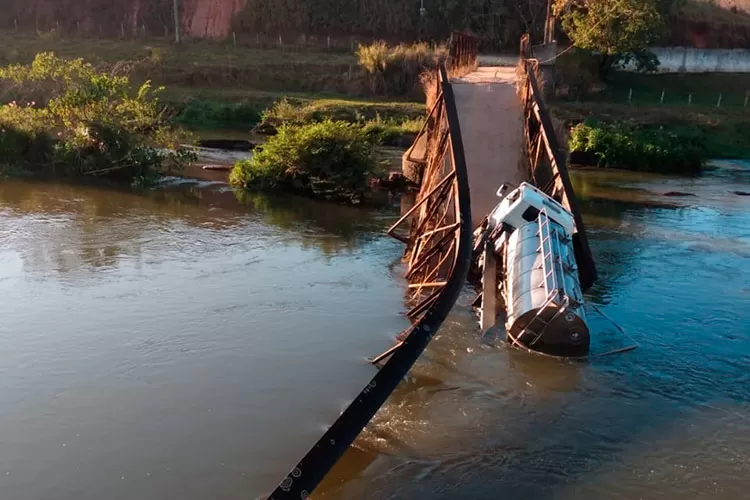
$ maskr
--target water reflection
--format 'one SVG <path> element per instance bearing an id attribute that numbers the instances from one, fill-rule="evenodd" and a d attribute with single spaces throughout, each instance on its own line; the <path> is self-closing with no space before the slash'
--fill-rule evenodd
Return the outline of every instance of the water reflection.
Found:
<path id="1" fill-rule="evenodd" d="M 90 186 L 12 181 L 0 183 L 0 337 L 0 406 L 0 496 L 4 500 L 164 499 L 253 498 L 267 492 L 375 372 L 364 357 L 384 350 L 405 326 L 402 282 L 388 268 L 400 255 L 403 246 L 382 234 L 399 208 L 353 210 L 291 198 L 248 197 L 244 206 L 225 184 L 167 179 L 162 187 L 142 194 Z"/>
<path id="2" fill-rule="evenodd" d="M 228 231 L 255 234 L 258 241 L 270 238 L 276 245 L 293 245 L 317 250 L 328 256 L 354 251 L 373 240 L 397 214 L 398 207 L 386 203 L 379 209 L 353 209 L 297 197 L 278 197 L 232 190 L 222 183 L 191 181 L 172 179 L 159 188 L 142 193 L 72 184 L 10 181 L 0 184 L 0 210 L 4 239 L 0 245 L 22 248 L 21 256 L 26 270 L 53 270 L 66 274 L 82 268 L 107 270 L 127 261 L 138 267 L 148 258 L 156 238 L 165 231 L 185 236 L 173 251 L 193 254 L 222 244 Z"/>

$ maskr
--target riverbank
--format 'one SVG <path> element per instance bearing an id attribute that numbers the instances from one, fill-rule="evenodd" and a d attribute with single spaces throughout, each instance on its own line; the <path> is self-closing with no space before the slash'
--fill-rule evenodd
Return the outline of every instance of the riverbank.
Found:
<path id="1" fill-rule="evenodd" d="M 333 51 L 318 51 L 239 47 L 205 41 L 185 43 L 179 46 L 164 42 L 147 45 L 137 40 L 86 40 L 48 35 L 9 34 L 1 31 L 0 36 L 9 48 L 1 57 L 7 68 L 24 68 L 29 76 L 35 67 L 27 65 L 44 50 L 54 49 L 58 67 L 68 63 L 68 71 L 85 66 L 88 72 L 69 89 L 69 97 L 83 87 L 90 89 L 86 102 L 79 109 L 103 105 L 104 99 L 94 98 L 96 84 L 90 77 L 95 74 L 108 75 L 109 81 L 117 83 L 116 102 L 128 102 L 134 95 L 141 99 L 139 85 L 167 85 L 159 90 L 159 98 L 148 96 L 149 116 L 176 131 L 187 130 L 201 136 L 222 139 L 225 131 L 230 131 L 231 139 L 244 139 L 249 153 L 286 128 L 300 128 L 333 121 L 354 132 L 353 137 L 367 142 L 369 150 L 385 146 L 407 148 L 421 128 L 425 113 L 425 104 L 399 98 L 377 99 L 361 97 L 358 92 L 370 83 L 366 69 L 358 70 L 356 54 Z M 57 106 L 55 92 L 44 86 L 25 85 L 6 76 L 0 84 L 0 102 L 7 119 L 13 101 L 23 102 L 25 115 L 37 113 L 39 120 L 28 120 L 26 116 L 3 120 L 3 149 L 13 149 L 13 154 L 3 154 L 9 165 L 2 170 L 8 175 L 41 171 L 54 174 L 80 175 L 116 173 L 139 183 L 148 183 L 162 170 L 161 151 L 182 151 L 181 144 L 191 145 L 194 141 L 161 141 L 161 134 L 147 133 L 142 141 L 154 159 L 145 171 L 131 171 L 119 167 L 119 160 L 92 154 L 91 150 L 76 146 L 74 157 L 87 164 L 85 168 L 68 169 L 69 158 L 61 159 L 55 155 L 76 139 L 91 146 L 84 137 L 93 129 L 82 115 L 76 124 L 49 123 L 45 120 Z M 407 60 L 419 66 L 435 52 L 426 45 L 390 48 L 378 44 L 367 54 L 371 63 L 381 56 L 394 64 Z M 391 175 L 374 152 L 367 160 L 369 166 L 367 180 L 359 188 L 382 183 Z M 157 129 L 156 124 L 139 123 L 136 131 Z M 318 76 L 327 81 L 336 81 L 331 85 L 317 85 Z M 40 158 L 32 157 L 30 151 L 48 151 Z M 24 141 L 8 140 L 7 130 Z M 111 151 L 113 144 L 107 144 L 99 150 Z M 53 86 L 66 86 L 62 81 L 52 81 Z M 345 165 L 332 165 L 332 170 L 349 167 Z M 129 154 L 129 147 L 122 147 L 122 154 Z M 103 143 L 100 133 L 94 143 Z M 83 55 L 86 61 L 73 59 Z M 306 71 L 310 64 L 316 71 Z M 40 126 L 29 128 L 29 122 Z M 95 119 L 105 118 L 101 112 Z"/>
<path id="2" fill-rule="evenodd" d="M 575 100 L 559 98 L 550 101 L 550 110 L 562 143 L 568 146 L 572 162 L 592 166 L 623 168 L 627 169 L 690 174 L 700 171 L 710 158 L 750 159 L 750 107 L 745 107 L 746 87 L 750 92 L 750 75 L 637 75 L 618 72 L 610 83 L 598 92 L 589 92 Z"/>

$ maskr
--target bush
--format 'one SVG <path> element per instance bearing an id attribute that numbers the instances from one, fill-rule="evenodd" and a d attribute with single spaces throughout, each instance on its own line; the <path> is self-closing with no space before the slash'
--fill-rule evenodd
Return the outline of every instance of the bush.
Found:
<path id="1" fill-rule="evenodd" d="M 202 101 L 192 101 L 183 106 L 176 118 L 176 122 L 183 125 L 197 129 L 208 128 L 237 128 L 248 129 L 253 127 L 260 121 L 263 108 L 256 104 L 247 102 L 233 103 L 222 103 Z"/>
<path id="2" fill-rule="evenodd" d="M 435 67 L 447 54 L 447 49 L 443 46 L 432 48 L 428 43 L 404 44 L 389 47 L 383 40 L 369 45 L 360 45 L 357 51 L 357 55 L 360 67 L 365 71 L 368 91 L 376 95 L 400 96 L 413 95 L 420 92 L 421 88 L 420 76 L 426 71 Z"/>
<path id="3" fill-rule="evenodd" d="M 373 146 L 363 135 L 358 127 L 347 123 L 327 120 L 323 122 L 305 125 L 283 125 L 276 136 L 272 137 L 251 159 L 238 162 L 230 174 L 230 182 L 237 186 L 266 189 L 279 187 L 316 196 L 330 197 L 333 190 L 347 197 L 364 191 L 368 175 L 375 166 Z"/>
<path id="4" fill-rule="evenodd" d="M 43 110 L 38 110 L 29 105 L 17 105 L 14 101 L 6 105 L 0 107 L 0 155 L 4 163 L 20 166 L 25 165 L 38 165 L 46 161 L 54 155 L 54 143 L 47 130 L 48 113 Z"/>
<path id="5" fill-rule="evenodd" d="M 264 126 L 277 128 L 283 125 L 302 125 L 327 121 L 344 122 L 360 127 L 364 137 L 377 145 L 388 145 L 408 147 L 421 129 L 424 122 L 424 111 L 420 108 L 415 110 L 413 106 L 393 104 L 360 103 L 347 101 L 323 100 L 308 102 L 283 99 L 264 112 L 262 117 Z"/>
<path id="6" fill-rule="evenodd" d="M 180 166 L 192 159 L 192 155 L 179 147 L 184 137 L 169 127 L 156 95 L 160 89 L 153 90 L 147 81 L 132 95 L 129 79 L 97 72 L 93 66 L 80 59 L 69 60 L 61 59 L 50 53 L 42 53 L 29 65 L 13 65 L 0 69 L 0 79 L 13 87 L 9 91 L 17 95 L 43 96 L 44 102 L 28 101 L 24 105 L 13 102 L 0 106 L 0 154 L 29 169 L 55 174 L 72 175 L 103 175 L 141 182 L 150 178 L 167 162 Z M 156 148 L 173 148 L 175 152 L 165 153 Z"/>
<path id="7" fill-rule="evenodd" d="M 610 167 L 654 172 L 695 174 L 699 172 L 709 157 L 696 132 L 685 131 L 680 134 L 670 132 L 659 127 L 651 126 L 638 127 L 626 124 L 604 124 L 594 121 L 589 121 L 572 127 L 569 146 L 572 157 L 579 156 L 577 162 L 592 163 L 605 168 Z"/>

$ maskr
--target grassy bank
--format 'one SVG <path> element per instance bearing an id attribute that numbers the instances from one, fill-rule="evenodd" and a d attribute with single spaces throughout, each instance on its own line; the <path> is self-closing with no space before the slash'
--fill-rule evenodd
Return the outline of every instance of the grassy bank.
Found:
<path id="1" fill-rule="evenodd" d="M 0 105 L 0 168 L 5 174 L 18 173 L 71 176 L 97 176 L 143 184 L 150 183 L 165 167 L 180 168 L 193 159 L 193 155 L 182 149 L 180 145 L 189 139 L 181 131 L 171 126 L 158 101 L 159 89 L 155 89 L 147 82 L 134 89 L 128 78 L 102 73 L 81 59 L 61 59 L 50 53 L 41 53 L 29 64 L 0 67 L 0 91 L 13 100 Z"/>
<path id="2" fill-rule="evenodd" d="M 70 58 L 83 57 L 99 68 L 127 70 L 134 82 L 139 82 L 148 79 L 169 87 L 222 89 L 231 88 L 249 88 L 255 90 L 305 92 L 347 92 L 350 88 L 349 69 L 356 70 L 357 58 L 351 53 L 345 53 L 245 47 L 236 47 L 231 44 L 208 41 L 188 41 L 178 46 L 165 39 L 144 40 L 96 39 L 56 36 L 52 34 L 41 35 L 11 31 L 0 31 L 0 43 L 4 49 L 0 54 L 0 64 L 28 63 L 40 52 L 53 51 L 61 57 Z"/>
<path id="3" fill-rule="evenodd" d="M 750 106 L 744 107 L 750 83 L 750 75 L 738 74 L 653 75 L 617 73 L 602 91 L 586 93 L 575 100 L 557 99 L 551 102 L 551 111 L 572 154 L 572 160 L 592 165 L 661 172 L 693 173 L 710 158 L 750 158 Z"/>
<path id="4" fill-rule="evenodd" d="M 29 66 L 26 82 L 0 83 L 0 104 L 21 97 L 27 102 L 39 101 L 37 121 L 21 117 L 4 128 L 23 132 L 30 139 L 19 146 L 14 136 L 0 145 L 16 155 L 5 155 L 14 164 L 58 172 L 60 148 L 78 140 L 83 146 L 72 150 L 70 161 L 78 158 L 80 164 L 67 172 L 72 174 L 117 173 L 143 179 L 160 169 L 166 160 L 176 163 L 183 159 L 179 154 L 164 158 L 156 151 L 179 144 L 175 138 L 169 145 L 163 141 L 167 129 L 259 131 L 271 136 L 250 161 L 238 165 L 232 175 L 233 184 L 250 188 L 279 188 L 325 198 L 356 202 L 374 178 L 383 178 L 385 172 L 378 163 L 374 147 L 381 145 L 408 147 L 424 123 L 425 106 L 421 97 L 415 102 L 404 98 L 418 87 L 421 72 L 445 54 L 443 49 L 421 44 L 391 47 L 381 44 L 359 49 L 359 60 L 352 54 L 254 49 L 204 41 L 179 45 L 158 42 L 147 45 L 137 41 L 60 39 L 53 36 L 9 36 L 0 32 L 0 42 L 6 42 L 5 62 L 22 68 L 40 51 L 53 46 L 61 58 L 85 54 L 87 59 L 68 63 L 87 68 L 88 73 L 69 89 L 68 99 L 81 116 L 77 123 L 66 123 L 66 111 L 60 113 L 48 86 L 37 84 L 34 66 Z M 80 136 L 95 132 L 94 145 L 106 143 L 98 123 L 135 122 L 121 111 L 134 109 L 136 101 L 147 110 L 152 123 L 141 123 L 126 131 L 126 139 L 138 138 L 132 149 L 153 154 L 147 159 L 133 164 L 149 163 L 143 171 L 131 172 L 120 166 L 131 149 L 130 144 L 112 158 L 96 153 Z M 44 78 L 62 87 L 69 79 L 50 70 Z M 126 140 L 121 136 L 101 147 L 109 154 Z M 159 99 L 151 95 L 147 77 L 167 89 L 159 89 Z M 391 98 L 365 98 L 360 94 L 389 94 Z M 34 124 L 27 130 L 21 130 L 24 122 Z M 41 158 L 32 157 L 36 151 L 44 152 Z"/>

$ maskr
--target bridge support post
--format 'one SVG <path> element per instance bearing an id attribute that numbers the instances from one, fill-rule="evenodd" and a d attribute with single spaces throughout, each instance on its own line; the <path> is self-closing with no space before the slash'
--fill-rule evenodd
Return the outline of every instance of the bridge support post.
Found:
<path id="1" fill-rule="evenodd" d="M 494 244 L 490 241 L 486 241 L 484 245 L 483 256 L 482 291 L 482 301 L 480 315 L 480 327 L 483 335 L 496 325 L 497 309 L 497 302 L 496 298 L 497 290 L 497 262 L 494 250 Z"/>

